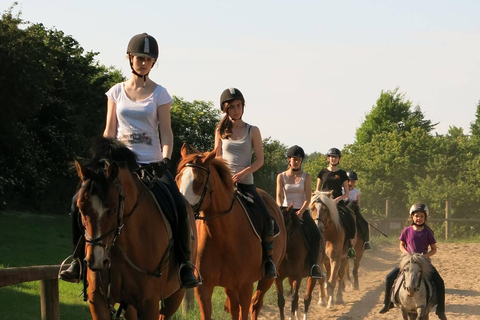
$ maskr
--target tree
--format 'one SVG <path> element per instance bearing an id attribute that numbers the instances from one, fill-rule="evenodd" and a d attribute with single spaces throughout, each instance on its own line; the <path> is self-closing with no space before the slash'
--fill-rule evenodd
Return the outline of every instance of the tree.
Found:
<path id="1" fill-rule="evenodd" d="M 279 141 L 271 139 L 271 137 L 263 138 L 264 160 L 264 164 L 258 171 L 254 173 L 255 185 L 269 193 L 273 197 L 275 198 L 276 184 L 276 178 L 277 174 L 285 170 L 288 164 L 286 158 L 287 147 Z"/>
<path id="2" fill-rule="evenodd" d="M 475 121 L 471 123 L 470 129 L 471 133 L 471 135 L 476 137 L 479 138 L 480 138 L 480 99 L 477 105 L 475 116 Z"/>
<path id="3" fill-rule="evenodd" d="M 412 112 L 412 101 L 405 101 L 405 95 L 398 92 L 398 88 L 393 91 L 382 91 L 380 96 L 376 104 L 366 116 L 365 120 L 356 132 L 356 142 L 361 145 L 370 142 L 374 135 L 384 132 L 408 132 L 417 127 L 422 129 L 427 133 L 431 132 L 437 124 L 432 124 L 430 120 L 425 120 L 424 116 L 419 106 L 416 106 Z"/>
<path id="4" fill-rule="evenodd" d="M 75 154 L 85 154 L 90 146 L 92 137 L 101 134 L 105 121 L 106 99 L 104 93 L 112 84 L 123 79 L 119 71 L 99 65 L 95 60 L 96 53 L 84 51 L 77 41 L 61 32 L 54 29 L 47 29 L 41 24 L 32 24 L 22 21 L 19 14 L 13 15 L 14 5 L 0 17 L 0 61 L 9 63 L 2 63 L 2 72 L 0 76 L 0 93 L 2 97 L 0 124 L 0 166 L 2 170 L 0 181 L 0 204 L 8 204 L 11 208 L 65 212 L 78 180 L 74 177 L 69 165 Z"/>

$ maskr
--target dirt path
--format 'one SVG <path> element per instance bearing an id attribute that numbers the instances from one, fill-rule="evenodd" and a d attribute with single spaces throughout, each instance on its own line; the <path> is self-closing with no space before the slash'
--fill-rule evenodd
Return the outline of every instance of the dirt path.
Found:
<path id="1" fill-rule="evenodd" d="M 402 319 L 400 310 L 396 307 L 383 315 L 378 313 L 383 300 L 384 280 L 389 271 L 394 267 L 399 257 L 399 248 L 395 245 L 374 248 L 374 251 L 366 253 L 362 260 L 359 272 L 360 291 L 355 291 L 349 284 L 344 295 L 345 305 L 336 305 L 331 311 L 318 305 L 319 289 L 315 287 L 314 296 L 310 307 L 308 320 L 324 319 L 341 319 L 345 320 L 376 319 L 395 320 Z M 446 290 L 446 313 L 449 320 L 467 320 L 480 319 L 480 244 L 439 244 L 438 253 L 431 258 L 435 266 L 445 280 Z M 279 320 L 278 306 L 274 305 L 265 305 L 262 309 L 259 319 L 266 320 Z M 305 281 L 303 281 L 300 296 L 300 319 L 303 319 L 303 295 L 305 288 Z M 285 313 L 288 319 L 290 314 L 291 298 L 287 298 Z M 438 319 L 432 311 L 430 319 Z"/>

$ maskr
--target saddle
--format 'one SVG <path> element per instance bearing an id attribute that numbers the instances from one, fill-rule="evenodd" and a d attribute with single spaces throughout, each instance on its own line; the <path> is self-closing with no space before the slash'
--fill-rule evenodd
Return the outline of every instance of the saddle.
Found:
<path id="1" fill-rule="evenodd" d="M 390 301 L 396 304 L 397 304 L 401 303 L 399 301 L 398 294 L 404 280 L 404 273 L 400 272 L 395 280 L 393 285 L 391 294 Z M 435 289 L 433 282 L 429 278 L 426 282 L 427 296 L 427 304 L 431 303 L 434 297 Z"/>
<path id="2" fill-rule="evenodd" d="M 343 210 L 339 209 L 338 211 L 340 219 L 340 221 L 343 227 L 344 227 L 346 240 L 348 240 L 348 235 L 351 234 L 355 234 L 356 229 L 355 231 L 356 226 L 351 224 L 349 219 L 345 216 L 348 214 L 352 214 L 349 212 L 344 212 Z"/>
<path id="3" fill-rule="evenodd" d="M 267 233 L 265 231 L 266 225 L 264 217 L 263 219 L 263 214 L 259 205 L 255 203 L 253 198 L 240 192 L 238 189 L 236 192 L 236 197 L 239 202 L 242 206 L 249 220 L 253 230 L 259 239 L 262 240 L 262 235 Z M 271 217 L 274 222 L 274 238 L 281 232 L 279 228 L 273 217 Z"/>

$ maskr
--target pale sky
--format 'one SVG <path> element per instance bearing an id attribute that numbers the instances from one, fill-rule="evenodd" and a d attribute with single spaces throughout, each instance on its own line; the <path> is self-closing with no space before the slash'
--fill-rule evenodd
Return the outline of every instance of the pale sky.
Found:
<path id="1" fill-rule="evenodd" d="M 470 125 L 475 118 L 476 105 L 480 99 L 480 1 L 447 0 L 365 0 L 348 1 L 294 0 L 261 1 L 183 0 L 156 1 L 90 0 L 77 1 L 63 0 L 20 0 L 15 12 L 22 11 L 22 19 L 60 30 L 76 39 L 85 50 L 99 52 L 97 59 L 103 65 L 116 67 L 129 77 L 130 69 L 125 54 L 127 43 L 133 35 L 146 32 L 154 36 L 160 45 L 159 63 L 151 73 L 152 79 L 167 88 L 170 93 L 190 101 L 197 100 L 212 101 L 218 109 L 220 93 L 227 87 L 236 87 L 242 91 L 246 99 L 245 121 L 259 127 L 263 138 L 270 137 L 288 146 L 299 144 L 308 153 L 318 152 L 325 153 L 331 147 L 341 148 L 355 141 L 355 133 L 383 90 L 394 90 L 397 86 L 414 105 L 419 105 L 428 119 L 438 123 L 437 132 L 444 135 L 451 126 L 461 127 L 468 134 Z M 3 13 L 14 1 L 0 0 Z"/>

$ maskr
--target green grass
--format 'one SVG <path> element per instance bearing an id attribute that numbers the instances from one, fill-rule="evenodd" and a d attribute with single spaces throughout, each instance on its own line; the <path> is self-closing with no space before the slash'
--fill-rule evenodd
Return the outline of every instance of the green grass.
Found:
<path id="1" fill-rule="evenodd" d="M 0 268 L 42 265 L 59 265 L 72 251 L 70 216 L 50 216 L 34 214 L 0 213 Z M 34 281 L 7 287 L 0 288 L 0 312 L 2 320 L 25 320 L 40 319 L 40 281 Z M 83 285 L 59 281 L 60 307 L 60 319 L 78 320 L 91 318 L 87 302 L 83 301 L 82 293 Z M 216 288 L 212 297 L 213 319 L 226 319 L 230 318 L 223 310 L 225 295 L 222 288 Z M 176 320 L 199 320 L 199 309 L 195 300 L 195 306 L 186 316 L 182 316 L 180 308 L 172 319 Z M 265 304 L 276 304 L 276 294 L 273 286 L 265 297 Z"/>

